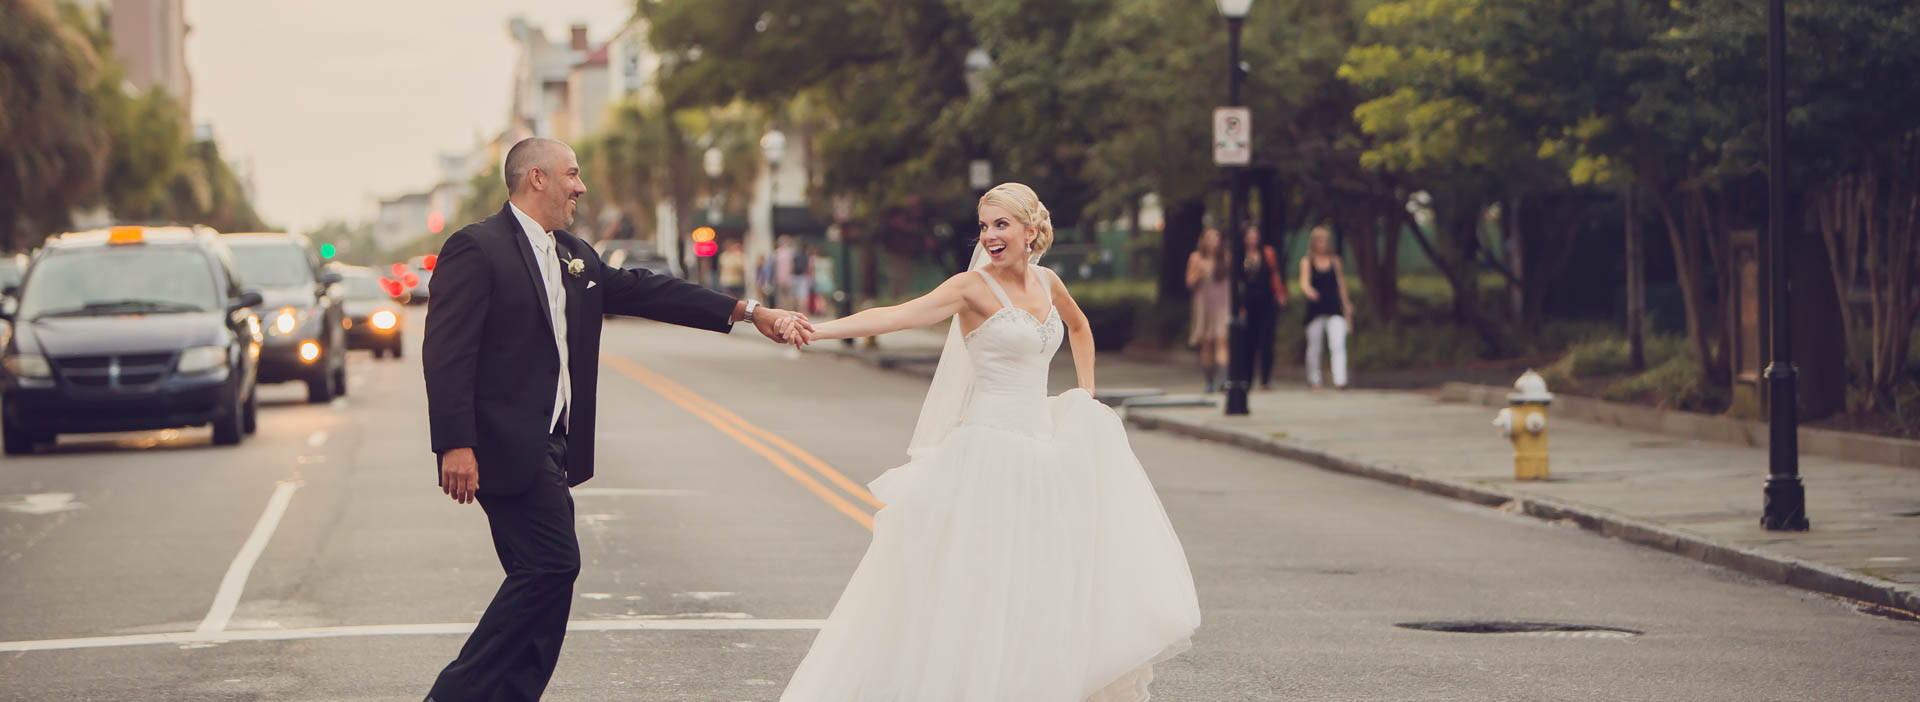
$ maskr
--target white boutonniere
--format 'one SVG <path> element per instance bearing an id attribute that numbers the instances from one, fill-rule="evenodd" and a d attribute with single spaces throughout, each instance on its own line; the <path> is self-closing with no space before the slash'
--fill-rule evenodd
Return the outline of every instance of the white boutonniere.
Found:
<path id="1" fill-rule="evenodd" d="M 582 275 L 586 267 L 584 261 L 579 258 L 571 258 L 566 261 L 566 269 L 569 275 L 577 277 Z"/>

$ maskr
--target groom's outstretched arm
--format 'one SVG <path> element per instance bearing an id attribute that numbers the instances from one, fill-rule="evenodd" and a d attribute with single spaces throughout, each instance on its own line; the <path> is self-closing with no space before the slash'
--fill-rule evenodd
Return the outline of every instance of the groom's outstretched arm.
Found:
<path id="1" fill-rule="evenodd" d="M 431 293 L 422 350 L 430 423 L 431 447 L 435 454 L 477 445 L 475 389 L 478 356 L 483 339 L 491 291 L 489 268 L 483 254 L 470 232 L 463 230 L 451 235 L 441 250 L 429 285 Z"/>
<path id="2" fill-rule="evenodd" d="M 628 270 L 603 265 L 603 309 L 609 313 L 646 318 L 667 323 L 725 333 L 731 330 L 737 299 L 690 282 L 669 276 L 655 274 L 644 269 Z"/>

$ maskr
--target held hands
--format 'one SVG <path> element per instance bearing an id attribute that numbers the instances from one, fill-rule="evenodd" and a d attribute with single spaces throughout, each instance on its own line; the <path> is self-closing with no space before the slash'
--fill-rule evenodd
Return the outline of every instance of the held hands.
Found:
<path id="1" fill-rule="evenodd" d="M 478 486 L 478 476 L 477 463 L 472 448 L 458 448 L 446 452 L 442 457 L 440 469 L 440 482 L 443 492 L 459 504 L 469 504 L 474 501 Z"/>
<path id="2" fill-rule="evenodd" d="M 784 344 L 790 343 L 799 348 L 810 344 L 814 333 L 814 328 L 804 314 L 779 309 L 761 308 L 754 313 L 754 323 L 755 328 L 770 340 Z"/>

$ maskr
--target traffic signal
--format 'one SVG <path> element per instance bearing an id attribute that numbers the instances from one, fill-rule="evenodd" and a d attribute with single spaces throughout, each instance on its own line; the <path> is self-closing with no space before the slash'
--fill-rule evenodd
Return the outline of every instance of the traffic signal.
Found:
<path id="1" fill-rule="evenodd" d="M 695 229 L 691 234 L 692 240 L 697 243 L 713 242 L 716 235 L 715 230 L 710 227 L 703 226 Z"/>
<path id="2" fill-rule="evenodd" d="M 694 247 L 694 251 L 697 257 L 711 257 L 717 254 L 718 248 L 718 243 L 709 239 L 704 241 L 696 241 Z"/>
<path id="3" fill-rule="evenodd" d="M 320 250 L 320 254 L 323 259 L 330 259 L 334 258 L 337 252 L 336 248 L 332 243 L 321 244 Z"/>

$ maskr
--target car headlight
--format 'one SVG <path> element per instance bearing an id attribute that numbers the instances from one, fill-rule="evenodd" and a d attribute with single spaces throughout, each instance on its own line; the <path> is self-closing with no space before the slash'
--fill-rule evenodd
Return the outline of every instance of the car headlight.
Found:
<path id="1" fill-rule="evenodd" d="M 270 328 L 275 335 L 285 335 L 293 332 L 299 327 L 301 312 L 292 307 L 283 307 L 276 315 Z"/>
<path id="2" fill-rule="evenodd" d="M 36 354 L 12 354 L 4 357 L 3 363 L 7 372 L 16 377 L 30 379 L 48 379 L 52 377 L 50 364 L 44 356 Z"/>
<path id="3" fill-rule="evenodd" d="M 177 372 L 183 374 L 201 373 L 214 370 L 224 366 L 227 359 L 227 348 L 218 346 L 203 346 L 186 349 L 181 355 L 176 366 Z"/>
<path id="4" fill-rule="evenodd" d="M 370 322 L 376 329 L 385 330 L 392 330 L 397 324 L 398 320 L 396 314 L 390 310 L 383 309 L 375 312 L 370 318 Z"/>

